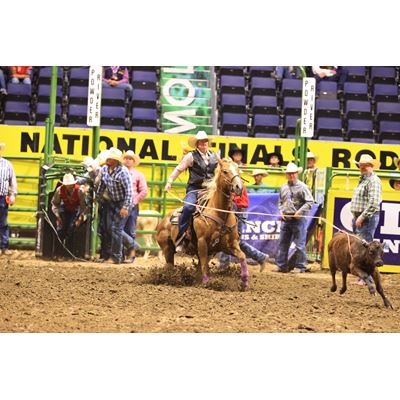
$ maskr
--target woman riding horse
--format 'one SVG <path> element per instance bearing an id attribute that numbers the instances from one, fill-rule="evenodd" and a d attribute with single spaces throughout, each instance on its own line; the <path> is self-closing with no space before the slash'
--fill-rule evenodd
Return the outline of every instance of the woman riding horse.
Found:
<path id="1" fill-rule="evenodd" d="M 248 285 L 248 273 L 245 255 L 240 248 L 239 235 L 237 227 L 237 221 L 233 209 L 233 202 L 231 192 L 241 196 L 243 185 L 237 164 L 229 159 L 218 160 L 218 164 L 214 178 L 204 184 L 204 189 L 199 197 L 198 213 L 193 218 L 193 228 L 195 235 L 190 244 L 194 251 L 198 256 L 202 272 L 202 280 L 205 285 L 209 280 L 209 257 L 220 251 L 227 253 L 239 258 L 241 267 L 241 289 L 246 289 Z M 178 228 L 171 221 L 172 211 L 162 220 L 157 228 L 157 241 L 164 254 L 168 267 L 174 266 L 174 259 L 175 247 L 173 239 L 177 234 Z"/>
<path id="2" fill-rule="evenodd" d="M 195 205 L 197 201 L 199 191 L 205 181 L 210 179 L 214 176 L 214 172 L 218 164 L 218 155 L 208 149 L 211 140 L 204 131 L 199 131 L 196 136 L 193 136 L 188 139 L 188 144 L 193 148 L 197 149 L 185 155 L 179 164 L 172 173 L 167 182 L 165 189 L 166 193 L 170 190 L 173 182 L 179 175 L 187 169 L 189 169 L 189 178 L 182 212 L 179 221 L 179 230 L 177 238 L 175 240 L 175 250 L 178 254 L 183 252 L 183 240 L 185 237 L 186 231 L 189 226 L 191 218 L 195 209 Z"/>

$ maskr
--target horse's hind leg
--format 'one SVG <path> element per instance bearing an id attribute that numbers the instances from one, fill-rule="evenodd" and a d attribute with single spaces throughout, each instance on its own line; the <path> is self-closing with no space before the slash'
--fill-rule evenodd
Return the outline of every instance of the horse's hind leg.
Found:
<path id="1" fill-rule="evenodd" d="M 171 240 L 169 239 L 165 245 L 165 246 L 162 247 L 162 251 L 164 255 L 166 262 L 166 266 L 169 267 L 173 267 L 174 265 L 174 260 L 175 248 Z"/>
<path id="2" fill-rule="evenodd" d="M 209 280 L 208 273 L 209 275 L 208 260 L 208 246 L 206 241 L 204 238 L 200 238 L 197 243 L 198 255 L 202 272 L 202 282 L 203 284 L 207 284 Z"/>

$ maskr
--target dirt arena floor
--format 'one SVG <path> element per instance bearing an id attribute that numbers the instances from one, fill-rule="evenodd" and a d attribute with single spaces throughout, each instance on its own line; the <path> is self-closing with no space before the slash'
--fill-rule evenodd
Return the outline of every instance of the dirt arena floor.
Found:
<path id="1" fill-rule="evenodd" d="M 379 295 L 371 296 L 366 288 L 353 284 L 355 277 L 349 275 L 348 290 L 344 295 L 330 292 L 330 275 L 326 270 L 321 271 L 318 265 L 311 265 L 312 272 L 300 275 L 294 274 L 278 274 L 267 270 L 260 274 L 258 266 L 250 266 L 250 286 L 247 292 L 238 291 L 239 273 L 238 265 L 221 272 L 213 265 L 210 286 L 203 288 L 191 258 L 177 258 L 177 268 L 173 271 L 166 271 L 158 258 L 137 259 L 133 265 L 118 265 L 87 262 L 54 262 L 35 259 L 33 252 L 25 251 L 14 251 L 13 255 L 0 257 L 0 332 L 400 332 L 400 274 L 383 274 L 383 287 L 396 310 L 385 309 Z M 337 282 L 340 289 L 341 275 Z"/>

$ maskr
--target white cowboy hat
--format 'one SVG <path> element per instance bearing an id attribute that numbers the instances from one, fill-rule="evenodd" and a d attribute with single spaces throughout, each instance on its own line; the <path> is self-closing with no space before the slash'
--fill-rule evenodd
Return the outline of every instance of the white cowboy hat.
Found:
<path id="1" fill-rule="evenodd" d="M 364 164 L 370 164 L 372 165 L 374 169 L 379 169 L 381 165 L 381 162 L 378 160 L 374 159 L 368 154 L 362 154 L 359 161 L 353 160 L 353 163 L 357 164 L 355 165 Z"/>
<path id="2" fill-rule="evenodd" d="M 205 139 L 209 141 L 209 145 L 212 141 L 212 140 L 207 134 L 205 131 L 200 131 L 194 136 L 189 137 L 188 142 L 189 146 L 193 148 L 196 148 L 197 146 L 197 142 L 200 140 L 205 140 Z"/>
<path id="3" fill-rule="evenodd" d="M 307 156 L 306 157 L 307 159 L 311 158 L 315 159 L 316 162 L 318 160 L 318 156 L 316 156 L 313 152 L 309 151 L 311 152 L 307 152 Z"/>
<path id="4" fill-rule="evenodd" d="M 7 145 L 3 142 L 1 142 L 0 145 L 0 152 L 2 152 L 6 146 Z"/>
<path id="5" fill-rule="evenodd" d="M 62 184 L 65 185 L 72 185 L 76 183 L 77 181 L 71 173 L 68 173 L 63 176 Z"/>
<path id="6" fill-rule="evenodd" d="M 96 157 L 95 161 L 92 157 L 85 157 L 81 164 L 85 167 L 88 172 L 90 172 L 97 169 L 99 166 L 99 161 Z"/>
<path id="7" fill-rule="evenodd" d="M 134 165 L 134 167 L 138 165 L 139 165 L 140 161 L 141 161 L 139 156 L 135 154 L 132 150 L 129 150 L 124 153 L 123 158 L 127 158 L 125 157 L 132 158 L 134 161 L 133 167 Z"/>
<path id="8" fill-rule="evenodd" d="M 295 164 L 291 162 L 289 162 L 286 168 L 285 173 L 297 173 L 295 172 L 301 173 L 303 171 L 302 167 L 299 167 Z"/>
<path id="9" fill-rule="evenodd" d="M 113 147 L 112 146 L 109 150 L 108 154 L 106 156 L 107 158 L 105 159 L 112 159 L 121 162 L 122 160 L 122 151 L 117 148 Z"/>
<path id="10" fill-rule="evenodd" d="M 102 150 L 99 154 L 96 159 L 101 167 L 102 166 L 105 164 L 108 157 L 109 151 L 107 148 L 106 150 Z"/>
<path id="11" fill-rule="evenodd" d="M 250 175 L 254 177 L 254 176 L 258 175 L 262 175 L 264 177 L 268 176 L 268 172 L 264 170 L 260 169 L 254 169 L 252 173 Z"/>

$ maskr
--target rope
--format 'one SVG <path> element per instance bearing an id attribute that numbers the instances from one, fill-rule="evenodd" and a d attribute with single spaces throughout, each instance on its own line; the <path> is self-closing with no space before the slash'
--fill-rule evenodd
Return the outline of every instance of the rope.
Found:
<path id="1" fill-rule="evenodd" d="M 43 209 L 42 212 L 43 212 L 45 216 L 45 220 L 49 223 L 50 226 L 53 230 L 57 238 L 57 239 L 64 249 L 71 255 L 73 259 L 85 262 L 88 262 L 88 260 L 82 259 L 78 257 L 77 257 L 72 253 L 70 251 L 64 244 L 61 240 L 56 229 L 52 223 L 46 211 L 46 210 Z"/>
<path id="2" fill-rule="evenodd" d="M 216 211 L 227 213 L 232 213 L 240 215 L 241 214 L 255 215 L 259 215 L 275 217 L 281 217 L 281 215 L 258 212 L 251 212 L 247 211 L 243 212 L 224 210 L 212 207 L 207 206 L 203 207 L 205 208 Z M 360 237 L 341 229 L 329 221 L 325 218 L 318 216 L 308 216 L 304 215 L 303 218 L 314 219 L 319 219 L 329 225 L 330 225 L 338 231 L 344 233 L 348 236 L 348 240 L 350 236 L 351 236 L 361 241 L 364 241 Z M 177 196 L 171 193 L 172 197 L 173 197 L 182 203 L 188 204 L 191 205 L 196 206 L 196 204 L 191 203 L 184 200 L 182 200 Z M 293 216 L 291 215 L 283 215 L 286 216 Z"/>

